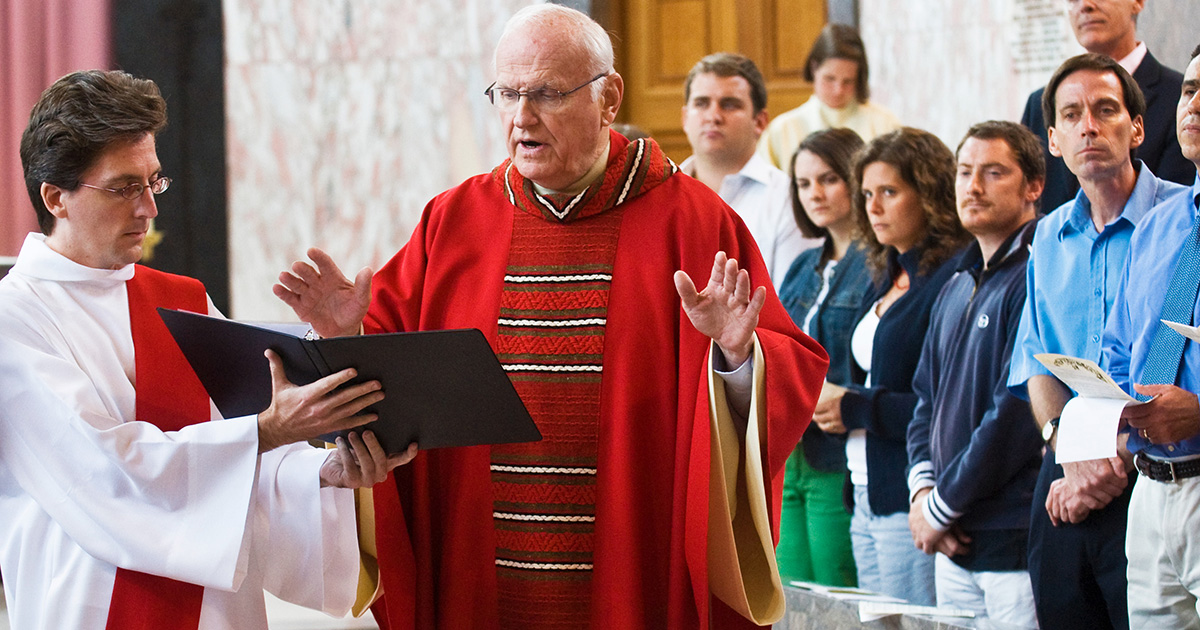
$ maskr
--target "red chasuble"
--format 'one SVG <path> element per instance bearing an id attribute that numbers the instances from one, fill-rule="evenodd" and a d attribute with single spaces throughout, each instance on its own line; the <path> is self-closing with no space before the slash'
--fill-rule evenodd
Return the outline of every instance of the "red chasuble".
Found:
<path id="1" fill-rule="evenodd" d="M 131 329 L 135 354 L 136 420 L 151 423 L 165 431 L 176 431 L 188 425 L 210 420 L 209 397 L 155 309 L 161 307 L 207 313 L 207 297 L 203 285 L 197 280 L 165 273 L 139 265 L 133 278 L 126 283 L 129 303 Z M 201 586 L 129 570 L 117 569 L 106 630 L 196 630 L 199 622 L 203 593 Z"/>
<path id="2" fill-rule="evenodd" d="M 637 629 L 741 628 L 754 626 L 709 595 L 707 551 L 711 457 L 706 363 L 711 341 L 695 330 L 682 311 L 672 276 L 680 268 L 702 284 L 709 277 L 715 253 L 722 249 L 748 269 L 753 283 L 766 286 L 769 296 L 756 331 L 765 360 L 767 426 L 763 467 L 771 493 L 769 509 L 776 537 L 784 464 L 810 419 L 827 362 L 821 347 L 798 331 L 774 295 L 762 258 L 740 219 L 714 193 L 695 180 L 667 169 L 656 186 L 608 187 L 630 165 L 631 143 L 614 133 L 602 194 L 623 195 L 605 314 L 595 442 L 594 521 L 590 542 L 589 602 L 570 622 L 571 627 Z M 472 447 L 424 452 L 412 463 L 396 470 L 394 482 L 375 486 L 376 534 L 384 597 L 373 609 L 383 629 L 502 628 L 498 532 L 493 448 Z M 513 251 L 532 190 L 505 162 L 494 175 L 479 175 L 430 201 L 410 241 L 374 278 L 372 304 L 365 323 L 368 332 L 478 327 L 504 355 L 502 320 L 511 299 Z M 665 159 L 655 145 L 647 143 L 642 159 Z M 544 221 L 545 238 L 555 239 L 556 215 Z"/>

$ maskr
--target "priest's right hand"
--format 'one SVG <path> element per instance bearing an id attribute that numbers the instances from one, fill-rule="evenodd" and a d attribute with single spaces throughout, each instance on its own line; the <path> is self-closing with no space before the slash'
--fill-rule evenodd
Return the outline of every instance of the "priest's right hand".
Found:
<path id="1" fill-rule="evenodd" d="M 313 264 L 303 261 L 294 262 L 291 269 L 280 273 L 279 283 L 273 286 L 273 293 L 292 308 L 299 318 L 312 326 L 314 332 L 325 338 L 358 334 L 370 302 L 372 270 L 368 267 L 361 269 L 352 282 L 344 275 L 329 255 L 317 248 L 310 248 L 307 253 Z"/>
<path id="2" fill-rule="evenodd" d="M 373 421 L 378 417 L 374 414 L 361 412 L 367 407 L 384 399 L 378 380 L 338 388 L 357 375 L 352 368 L 335 373 L 307 385 L 299 386 L 292 383 L 286 378 L 281 360 L 275 352 L 268 350 L 265 354 L 269 362 L 272 385 L 272 400 L 270 406 L 258 415 L 259 437 L 259 453 L 292 443 L 313 439 L 324 434 L 356 427 Z"/>

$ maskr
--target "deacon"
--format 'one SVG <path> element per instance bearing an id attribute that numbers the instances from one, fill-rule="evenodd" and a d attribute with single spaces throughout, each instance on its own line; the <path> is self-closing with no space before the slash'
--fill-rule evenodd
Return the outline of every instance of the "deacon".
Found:
<path id="1" fill-rule="evenodd" d="M 149 222 L 157 213 L 155 198 L 170 185 L 156 157 L 155 137 L 166 123 L 166 106 L 155 83 L 120 72 L 85 71 L 64 76 L 47 89 L 33 109 L 20 145 L 25 181 L 43 233 L 28 235 L 13 268 L 0 283 L 0 351 L 7 361 L 24 361 L 22 380 L 6 381 L 0 445 L 0 532 L 0 566 L 12 628 L 201 630 L 267 628 L 263 588 L 291 602 L 341 615 L 353 604 L 359 567 L 354 492 L 342 488 L 369 486 L 416 451 L 387 459 L 372 434 L 352 437 L 332 452 L 287 444 L 374 419 L 361 410 L 383 398 L 376 381 L 332 391 L 355 375 L 350 369 L 300 388 L 287 382 L 277 358 L 269 356 L 274 388 L 271 406 L 256 416 L 219 421 L 210 400 L 154 309 L 158 306 L 217 314 L 200 282 L 137 265 Z M 22 382 L 39 379 L 52 396 Z"/>

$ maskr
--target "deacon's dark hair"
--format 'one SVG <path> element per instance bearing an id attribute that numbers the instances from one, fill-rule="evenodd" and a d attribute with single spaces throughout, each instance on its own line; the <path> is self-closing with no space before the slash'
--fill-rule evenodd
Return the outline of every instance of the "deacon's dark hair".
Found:
<path id="1" fill-rule="evenodd" d="M 957 214 L 955 199 L 955 180 L 956 164 L 954 155 L 942 141 L 927 131 L 909 127 L 903 127 L 871 141 L 857 159 L 854 169 L 855 180 L 859 182 L 854 194 L 855 216 L 860 236 L 867 245 L 869 267 L 873 269 L 876 279 L 880 279 L 887 268 L 888 253 L 895 248 L 879 243 L 871 226 L 861 185 L 863 172 L 868 165 L 879 162 L 892 166 L 899 174 L 902 180 L 915 190 L 927 222 L 926 233 L 919 245 L 923 250 L 919 263 L 919 273 L 928 273 L 956 253 L 972 237 L 962 226 Z"/>
<path id="2" fill-rule="evenodd" d="M 764 78 L 755 64 L 751 59 L 738 54 L 723 52 L 706 56 L 694 65 L 686 77 L 684 86 L 685 94 L 685 105 L 690 99 L 690 89 L 695 77 L 700 74 L 710 73 L 722 77 L 730 77 L 739 76 L 743 78 L 749 83 L 752 106 L 755 115 L 764 110 L 767 103 L 767 91 Z"/>
<path id="3" fill-rule="evenodd" d="M 869 98 L 869 69 L 864 45 L 858 32 L 854 27 L 845 24 L 829 23 L 821 31 L 812 46 L 805 62 L 804 77 L 810 83 L 814 82 L 814 71 L 825 61 L 832 58 L 843 59 L 857 63 L 858 73 L 856 84 L 856 98 L 861 103 L 865 103 Z"/>
<path id="4" fill-rule="evenodd" d="M 848 192 L 852 195 L 857 186 L 853 170 L 855 156 L 866 144 L 856 132 L 846 128 L 836 128 L 814 132 L 805 138 L 791 157 L 788 170 L 790 194 L 794 216 L 801 233 L 807 238 L 826 238 L 829 231 L 825 228 L 816 226 L 807 215 L 800 200 L 795 174 L 797 158 L 801 152 L 807 151 L 818 157 L 846 184 Z"/>
<path id="5" fill-rule="evenodd" d="M 55 227 L 55 219 L 44 205 L 41 195 L 41 184 L 45 182 L 67 190 L 77 190 L 83 172 L 93 165 L 101 153 L 113 144 L 137 141 L 147 134 L 157 134 L 167 124 L 166 105 L 155 82 L 135 78 L 123 71 L 78 71 L 62 77 L 44 91 L 32 110 L 28 124 L 21 138 L 20 153 L 26 186 L 42 232 L 49 236 Z"/>
<path id="6" fill-rule="evenodd" d="M 1044 124 L 1047 129 L 1055 125 L 1057 112 L 1056 93 L 1058 87 L 1067 77 L 1076 72 L 1086 70 L 1115 73 L 1122 88 L 1124 106 L 1131 119 L 1144 115 L 1146 110 L 1145 98 L 1139 86 L 1129 73 L 1116 61 L 1105 55 L 1093 53 L 1085 53 L 1068 59 L 1059 66 L 1050 79 L 1043 93 L 1041 104 Z"/>

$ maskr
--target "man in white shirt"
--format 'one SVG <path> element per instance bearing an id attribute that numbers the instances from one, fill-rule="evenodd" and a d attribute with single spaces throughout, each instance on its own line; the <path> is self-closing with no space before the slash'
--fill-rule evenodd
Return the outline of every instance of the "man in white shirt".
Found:
<path id="1" fill-rule="evenodd" d="M 342 615 L 355 602 L 359 560 L 353 487 L 372 486 L 416 451 L 388 458 L 370 433 L 340 441 L 331 452 L 290 444 L 374 419 L 362 409 L 382 399 L 377 381 L 338 388 L 355 375 L 351 369 L 299 388 L 286 380 L 277 356 L 269 355 L 274 390 L 270 407 L 256 416 L 222 420 L 154 310 L 161 305 L 219 315 L 199 282 L 137 265 L 147 228 L 158 211 L 153 197 L 169 187 L 156 156 L 155 137 L 166 123 L 165 103 L 154 83 L 119 72 L 86 71 L 67 75 L 47 89 L 34 107 L 20 146 L 25 179 L 42 233 L 28 235 L 14 267 L 0 283 L 0 353 L 24 366 L 0 365 L 0 375 L 20 371 L 20 380 L 5 380 L 0 417 L 0 568 L 13 629 L 266 629 L 264 587 L 288 601 Z M 32 377 L 43 385 L 21 385 Z"/>
<path id="2" fill-rule="evenodd" d="M 817 240 L 804 238 L 800 233 L 793 214 L 789 188 L 789 176 L 756 154 L 757 141 L 767 126 L 766 89 L 762 75 L 753 62 L 744 56 L 728 53 L 717 53 L 702 58 L 691 70 L 685 82 L 685 103 L 682 109 L 682 124 L 694 154 L 681 164 L 682 170 L 708 186 L 738 213 L 758 244 L 773 284 L 777 290 L 791 263 L 800 252 L 818 244 Z"/>

